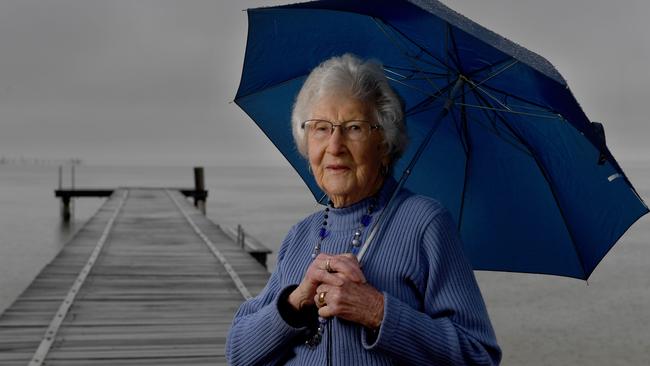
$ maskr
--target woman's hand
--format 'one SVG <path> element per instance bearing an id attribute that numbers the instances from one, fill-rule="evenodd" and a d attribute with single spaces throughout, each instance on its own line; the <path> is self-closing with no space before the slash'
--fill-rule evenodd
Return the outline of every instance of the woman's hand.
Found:
<path id="1" fill-rule="evenodd" d="M 316 289 L 323 283 L 328 283 L 340 286 L 344 285 L 344 279 L 334 273 L 327 271 L 327 263 L 333 264 L 335 256 L 321 253 L 313 260 L 301 282 L 295 290 L 288 296 L 288 301 L 295 310 L 301 310 L 303 307 L 315 304 Z M 356 275 L 355 279 L 359 277 Z"/>
<path id="2" fill-rule="evenodd" d="M 355 256 L 348 253 L 335 256 L 329 256 L 325 258 L 325 270 L 329 269 L 329 276 L 323 276 L 321 283 L 316 287 L 314 296 L 312 298 L 312 303 L 316 303 L 319 308 L 319 315 L 326 318 L 335 316 L 364 326 L 371 329 L 378 329 L 383 319 L 384 307 L 384 298 L 382 293 L 367 283 L 359 264 Z"/>

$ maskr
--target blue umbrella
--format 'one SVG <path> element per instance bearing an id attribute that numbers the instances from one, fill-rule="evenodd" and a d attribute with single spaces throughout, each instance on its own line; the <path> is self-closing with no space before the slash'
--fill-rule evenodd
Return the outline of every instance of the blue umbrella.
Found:
<path id="1" fill-rule="evenodd" d="M 401 182 L 412 191 L 436 198 L 448 208 L 456 220 L 466 253 L 475 269 L 551 274 L 586 279 L 613 245 L 634 222 L 649 211 L 606 146 L 602 125 L 589 120 L 576 101 L 564 79 L 546 59 L 482 27 L 436 1 L 334 1 L 313 2 L 248 10 L 249 32 L 242 77 L 235 101 L 260 127 L 298 172 L 317 199 L 323 195 L 294 146 L 289 121 L 294 99 L 311 69 L 330 57 L 348 53 L 380 61 L 393 87 L 405 101 L 410 147 L 394 168 Z"/>

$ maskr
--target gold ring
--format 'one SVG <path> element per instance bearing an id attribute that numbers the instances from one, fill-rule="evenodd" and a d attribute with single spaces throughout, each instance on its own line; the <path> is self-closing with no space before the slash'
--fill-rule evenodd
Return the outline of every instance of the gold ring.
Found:
<path id="1" fill-rule="evenodd" d="M 325 266 L 325 270 L 329 273 L 332 273 L 333 272 L 331 267 L 330 264 L 331 259 L 327 259 L 326 262 Z"/>
<path id="2" fill-rule="evenodd" d="M 318 305 L 321 307 L 326 305 L 325 297 L 327 293 L 326 291 L 319 293 L 318 300 Z"/>

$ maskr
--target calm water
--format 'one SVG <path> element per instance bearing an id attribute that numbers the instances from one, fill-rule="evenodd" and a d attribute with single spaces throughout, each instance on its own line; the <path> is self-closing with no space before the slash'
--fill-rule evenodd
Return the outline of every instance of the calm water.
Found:
<path id="1" fill-rule="evenodd" d="M 549 276 L 479 272 L 477 276 L 500 342 L 504 350 L 504 365 L 647 365 L 650 358 L 650 219 L 647 215 L 632 227 L 597 268 L 587 284 L 581 281 Z M 102 203 L 102 199 L 79 199 L 75 201 L 75 221 L 69 226 L 60 225 L 59 202 L 52 194 L 58 183 L 58 168 L 45 166 L 0 166 L 0 311 L 4 310 L 23 290 Z M 207 207 L 209 217 L 223 226 L 242 225 L 253 235 L 275 251 L 289 227 L 301 218 L 317 209 L 309 192 L 289 167 L 208 167 L 205 171 L 207 188 L 210 192 Z M 193 187 L 192 167 L 101 167 L 81 166 L 76 169 L 76 187 L 110 188 L 125 186 Z M 650 162 L 630 162 L 623 164 L 624 169 L 646 202 L 650 201 Z M 270 267 L 274 267 L 275 255 L 269 258 Z M 69 186 L 67 170 L 63 186 Z"/>

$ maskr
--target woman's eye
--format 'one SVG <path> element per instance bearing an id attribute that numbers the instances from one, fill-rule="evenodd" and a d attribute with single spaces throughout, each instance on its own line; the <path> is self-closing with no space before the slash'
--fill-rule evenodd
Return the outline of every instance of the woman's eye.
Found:
<path id="1" fill-rule="evenodd" d="M 362 129 L 361 125 L 357 124 L 351 124 L 346 127 L 346 129 L 349 131 L 358 131 Z"/>

